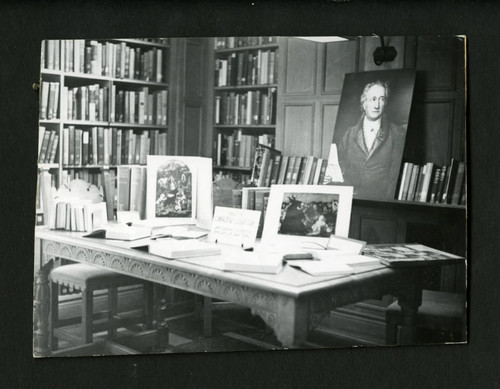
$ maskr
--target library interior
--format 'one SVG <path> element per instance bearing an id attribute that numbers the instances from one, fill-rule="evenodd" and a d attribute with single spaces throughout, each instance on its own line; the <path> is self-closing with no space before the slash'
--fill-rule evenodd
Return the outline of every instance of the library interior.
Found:
<path id="1" fill-rule="evenodd" d="M 33 306 L 33 356 L 52 357 L 332 348 L 366 346 L 467 343 L 467 261 L 466 60 L 463 36 L 378 36 L 307 37 L 271 36 L 44 40 L 41 45 L 39 96 L 38 149 Z"/>

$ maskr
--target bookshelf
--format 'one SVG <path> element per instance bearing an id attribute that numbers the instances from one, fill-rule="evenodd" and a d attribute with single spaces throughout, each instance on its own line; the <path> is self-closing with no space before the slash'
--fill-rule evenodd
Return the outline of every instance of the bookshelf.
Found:
<path id="1" fill-rule="evenodd" d="M 66 40 L 47 40 L 42 43 L 41 58 L 39 141 L 39 167 L 41 187 L 48 186 L 57 188 L 75 178 L 80 178 L 100 187 L 105 186 L 103 181 L 107 176 L 111 181 L 112 187 L 116 187 L 116 168 L 122 165 L 146 165 L 146 155 L 164 155 L 169 153 L 172 147 L 168 133 L 170 116 L 168 112 L 169 101 L 170 41 L 165 38 L 154 39 Z M 37 215 L 41 213 L 42 205 L 37 204 Z M 114 191 L 107 200 L 114 202 Z"/>
<path id="2" fill-rule="evenodd" d="M 276 124 L 278 65 L 279 42 L 277 37 L 263 36 L 259 37 L 219 37 L 213 39 L 215 69 L 214 80 L 214 124 L 213 147 L 214 174 L 216 178 L 228 177 L 245 184 L 249 182 L 256 148 L 259 143 L 271 147 L 275 145 Z"/>

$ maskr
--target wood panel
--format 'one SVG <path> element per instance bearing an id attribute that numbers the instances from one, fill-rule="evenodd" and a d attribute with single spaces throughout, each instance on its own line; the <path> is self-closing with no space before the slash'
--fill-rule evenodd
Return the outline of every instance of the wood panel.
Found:
<path id="1" fill-rule="evenodd" d="M 285 52 L 286 59 L 285 61 L 284 88 L 283 95 L 314 95 L 316 92 L 316 81 L 317 55 L 318 45 L 317 43 L 295 38 L 291 38 L 287 40 L 287 48 Z"/>
<path id="2" fill-rule="evenodd" d="M 284 142 L 283 146 L 286 153 L 290 155 L 302 156 L 311 154 L 313 150 L 314 134 L 314 104 L 304 104 L 302 105 L 288 105 L 284 107 L 284 126 L 285 130 L 284 137 Z"/>
<path id="3" fill-rule="evenodd" d="M 329 158 L 329 153 L 331 142 L 333 138 L 335 125 L 339 107 L 338 104 L 324 104 L 322 107 L 322 130 L 321 149 L 321 153 L 320 158 Z"/>
<path id="4" fill-rule="evenodd" d="M 456 86 L 455 84 L 457 75 L 457 48 L 458 38 L 450 37 L 420 37 L 417 39 L 416 54 L 416 65 L 419 79 L 417 85 L 421 88 L 427 91 L 440 90 L 454 90 Z"/>
<path id="5" fill-rule="evenodd" d="M 204 89 L 203 86 L 205 66 L 204 47 L 199 41 L 188 40 L 186 48 L 186 76 L 185 80 L 186 96 L 188 98 L 202 98 Z"/>
<path id="6" fill-rule="evenodd" d="M 357 68 L 358 52 L 358 41 L 347 41 L 345 42 L 326 43 L 325 52 L 325 67 L 322 88 L 322 94 L 339 95 L 341 94 L 345 73 L 355 72 Z"/>
<path id="7" fill-rule="evenodd" d="M 184 130 L 185 136 L 185 140 L 183 150 L 183 155 L 190 156 L 197 156 L 201 155 L 201 150 L 202 146 L 201 137 L 202 133 L 200 130 L 202 126 L 203 112 L 202 107 L 198 106 L 186 106 L 185 111 L 185 126 Z"/>
<path id="8" fill-rule="evenodd" d="M 381 243 L 390 243 L 397 242 L 397 222 L 395 219 L 387 217 L 379 217 L 360 215 L 360 239 L 367 242 L 368 244 Z"/>
<path id="9" fill-rule="evenodd" d="M 439 165 L 444 165 L 449 164 L 452 156 L 459 158 L 460 150 L 454 150 L 453 144 L 454 134 L 454 100 L 434 100 L 436 101 L 416 102 L 413 104 L 407 136 L 405 151 L 405 159 L 417 163 L 422 164 L 428 162 L 432 162 Z"/>

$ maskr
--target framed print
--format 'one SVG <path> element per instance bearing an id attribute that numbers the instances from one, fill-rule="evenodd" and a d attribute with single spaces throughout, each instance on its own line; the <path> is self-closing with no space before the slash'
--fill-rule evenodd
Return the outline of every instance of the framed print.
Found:
<path id="1" fill-rule="evenodd" d="M 330 236 L 335 235 L 344 237 L 348 236 L 352 204 L 353 188 L 349 186 L 337 186 L 329 185 L 323 186 L 301 185 L 272 185 L 264 224 L 263 237 L 263 242 L 270 244 L 283 244 L 313 248 L 317 245 L 326 246 Z"/>
<path id="2" fill-rule="evenodd" d="M 182 224 L 195 224 L 204 228 L 209 228 L 212 218 L 212 189 L 211 159 L 198 157 L 166 156 L 147 156 L 147 183 L 146 206 L 146 217 L 151 223 L 154 219 L 155 225 Z"/>
<path id="3" fill-rule="evenodd" d="M 399 174 L 401 166 L 415 83 L 415 71 L 410 69 L 362 72 L 346 74 L 344 80 L 337 118 L 332 142 L 337 145 L 338 159 L 343 176 L 344 184 L 354 186 L 354 196 L 364 198 L 394 199 Z"/>

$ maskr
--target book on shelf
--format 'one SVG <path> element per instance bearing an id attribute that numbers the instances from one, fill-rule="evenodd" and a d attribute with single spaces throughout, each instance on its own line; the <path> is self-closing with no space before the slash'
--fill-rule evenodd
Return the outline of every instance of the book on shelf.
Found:
<path id="1" fill-rule="evenodd" d="M 461 193 L 464 189 L 465 169 L 465 163 L 463 162 L 458 162 L 458 165 L 455 180 L 451 197 L 451 204 L 456 205 L 460 204 L 460 199 Z"/>
<path id="2" fill-rule="evenodd" d="M 439 166 L 431 161 L 421 165 L 405 162 L 399 179 L 398 200 L 401 200 L 458 205 L 461 204 L 461 200 L 465 185 L 465 171 L 466 167 L 464 162 L 452 159 L 449 165 Z"/>
<path id="3" fill-rule="evenodd" d="M 420 244 L 414 244 L 383 244 L 367 246 L 364 250 L 364 254 L 379 259 L 381 263 L 391 267 L 405 267 L 428 266 L 435 265 L 440 266 L 446 264 L 454 264 L 462 262 L 465 258 Z"/>
<path id="4" fill-rule="evenodd" d="M 116 78 L 140 80 L 158 82 L 163 82 L 164 74 L 165 54 L 163 48 L 157 47 L 144 47 L 126 42 L 102 42 L 95 40 L 74 39 L 76 40 L 47 40 L 42 43 L 42 48 L 44 60 L 43 64 L 45 69 L 56 70 L 62 70 L 68 73 L 83 73 L 101 76 L 108 76 Z"/>
<path id="5" fill-rule="evenodd" d="M 280 151 L 262 144 L 259 144 L 256 148 L 253 165 L 252 172 L 252 177 L 251 179 L 254 185 L 263 187 L 270 183 L 271 177 L 271 172 L 275 157 L 281 153 Z"/>
<path id="6" fill-rule="evenodd" d="M 216 86 L 259 85 L 273 84 L 276 79 L 276 75 L 277 71 L 276 50 L 266 49 L 259 49 L 257 50 L 247 51 L 236 53 L 236 52 L 219 55 L 215 62 L 215 74 Z"/>
<path id="7" fill-rule="evenodd" d="M 270 88 L 266 91 L 254 90 L 243 92 L 230 92 L 224 91 L 215 96 L 215 125 L 270 125 L 275 124 L 276 110 L 276 88 Z"/>
<path id="8" fill-rule="evenodd" d="M 183 258 L 204 256 L 221 255 L 221 250 L 219 246 L 215 244 L 209 243 L 195 239 L 184 239 L 180 240 L 169 238 L 165 239 L 155 240 L 149 243 L 149 253 L 170 259 L 174 259 Z"/>

